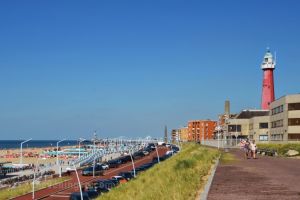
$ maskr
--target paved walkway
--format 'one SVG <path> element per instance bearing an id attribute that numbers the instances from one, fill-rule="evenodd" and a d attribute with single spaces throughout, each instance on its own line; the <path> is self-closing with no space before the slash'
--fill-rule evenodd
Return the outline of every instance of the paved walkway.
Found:
<path id="1" fill-rule="evenodd" d="M 237 159 L 237 161 L 229 164 L 220 164 L 217 168 L 208 196 L 208 200 L 236 200 L 234 199 L 243 200 L 280 200 L 300 200 L 300 159 L 283 158 L 263 156 L 258 156 L 258 159 L 252 159 L 244 160 L 241 150 L 235 149 L 230 151 Z"/>

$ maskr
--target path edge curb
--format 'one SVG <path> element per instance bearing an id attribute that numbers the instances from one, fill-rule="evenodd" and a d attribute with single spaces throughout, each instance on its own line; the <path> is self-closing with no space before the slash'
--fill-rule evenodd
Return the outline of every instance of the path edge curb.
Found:
<path id="1" fill-rule="evenodd" d="M 214 165 L 210 175 L 205 185 L 204 190 L 201 194 L 200 196 L 200 200 L 206 200 L 208 196 L 208 194 L 210 190 L 212 184 L 213 178 L 214 178 L 217 167 L 219 164 L 219 163 L 221 156 L 219 156 L 216 160 L 215 164 Z"/>

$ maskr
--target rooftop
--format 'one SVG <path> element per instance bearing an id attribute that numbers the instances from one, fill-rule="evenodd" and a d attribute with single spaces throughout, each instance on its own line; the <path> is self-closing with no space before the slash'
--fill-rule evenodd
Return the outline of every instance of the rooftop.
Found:
<path id="1" fill-rule="evenodd" d="M 236 117 L 236 119 L 249 119 L 254 117 L 263 116 L 268 116 L 269 114 L 269 110 L 259 110 L 253 109 L 255 110 L 242 110 Z"/>

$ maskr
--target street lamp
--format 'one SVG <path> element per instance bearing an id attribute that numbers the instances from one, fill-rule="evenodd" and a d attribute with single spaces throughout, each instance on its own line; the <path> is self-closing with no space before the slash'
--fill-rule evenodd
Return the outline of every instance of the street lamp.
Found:
<path id="1" fill-rule="evenodd" d="M 61 140 L 57 142 L 56 155 L 56 163 L 58 166 L 59 177 L 61 177 L 61 167 L 58 160 L 58 147 L 59 143 L 60 143 L 66 140 L 67 139 L 62 139 L 64 140 Z"/>
<path id="2" fill-rule="evenodd" d="M 36 171 L 39 167 L 39 161 L 40 157 L 38 157 L 35 164 L 34 170 L 34 174 L 32 175 L 34 175 L 32 185 L 32 199 L 34 200 L 35 198 L 35 189 L 36 175 Z"/>
<path id="3" fill-rule="evenodd" d="M 38 156 L 34 170 L 34 175 L 32 185 L 32 199 L 34 200 L 35 198 L 35 184 L 36 174 L 36 170 L 38 166 L 39 157 Z"/>
<path id="4" fill-rule="evenodd" d="M 131 151 L 130 149 L 129 152 L 131 159 L 133 168 L 134 176 L 135 178 L 136 176 L 136 172 L 134 163 Z"/>
<path id="5" fill-rule="evenodd" d="M 20 164 L 23 164 L 23 144 L 32 140 L 32 139 L 32 138 L 25 141 L 21 142 L 20 151 Z"/>
<path id="6" fill-rule="evenodd" d="M 156 150 L 158 163 L 160 163 L 160 160 L 158 152 L 157 145 L 155 145 L 155 148 Z"/>
<path id="7" fill-rule="evenodd" d="M 80 191 L 81 200 L 83 200 L 82 188 L 81 185 L 79 177 L 75 164 L 73 162 L 73 165 L 76 175 L 79 187 Z"/>

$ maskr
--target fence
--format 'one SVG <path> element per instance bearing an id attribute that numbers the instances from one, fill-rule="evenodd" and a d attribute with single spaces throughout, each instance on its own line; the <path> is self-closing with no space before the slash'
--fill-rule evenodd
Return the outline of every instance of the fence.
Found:
<path id="1" fill-rule="evenodd" d="M 215 147 L 220 148 L 225 148 L 223 149 L 230 148 L 239 148 L 239 144 L 240 140 L 238 139 L 219 139 L 221 140 L 216 139 L 213 139 L 209 140 L 202 140 L 201 143 L 202 145 Z"/>

